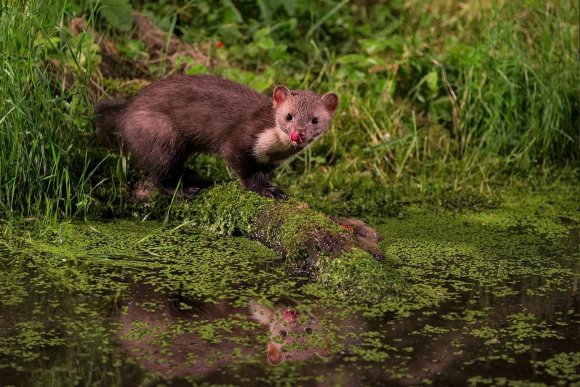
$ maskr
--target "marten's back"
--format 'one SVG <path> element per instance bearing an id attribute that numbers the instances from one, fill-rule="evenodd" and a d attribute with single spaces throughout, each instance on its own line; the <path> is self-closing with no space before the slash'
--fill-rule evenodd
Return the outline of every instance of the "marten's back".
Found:
<path id="1" fill-rule="evenodd" d="M 161 140 L 163 135 L 167 141 L 177 139 L 169 134 L 176 134 L 188 144 L 191 150 L 214 151 L 229 141 L 243 142 L 253 138 L 259 132 L 274 125 L 274 118 L 272 104 L 269 98 L 248 87 L 217 77 L 201 75 L 197 76 L 180 75 L 156 82 L 145 88 L 127 104 L 119 124 L 121 134 L 131 143 L 146 138 L 151 141 Z"/>
<path id="2" fill-rule="evenodd" d="M 264 106 L 271 107 L 271 100 L 267 97 L 248 87 L 219 77 L 200 75 L 195 76 L 177 75 L 154 83 L 143 89 L 129 104 L 129 110 L 150 110 L 167 114 L 180 123 L 190 122 L 195 116 L 195 122 L 204 121 L 204 125 L 210 124 L 210 126 L 236 123 L 249 114 Z"/>
<path id="3" fill-rule="evenodd" d="M 157 81 L 142 89 L 133 100 L 133 104 L 143 107 L 155 108 L 161 110 L 182 108 L 191 101 L 219 103 L 217 107 L 242 111 L 246 108 L 254 109 L 257 105 L 270 104 L 270 99 L 264 95 L 248 87 L 223 78 L 205 75 L 190 76 L 186 75 L 178 75 Z"/>

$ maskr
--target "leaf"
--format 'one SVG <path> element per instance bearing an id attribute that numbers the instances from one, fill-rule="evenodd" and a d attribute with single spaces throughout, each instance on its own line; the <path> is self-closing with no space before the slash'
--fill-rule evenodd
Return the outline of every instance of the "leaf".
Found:
<path id="1" fill-rule="evenodd" d="M 185 73 L 189 75 L 201 74 L 205 74 L 209 73 L 209 70 L 205 65 L 201 64 L 194 64 L 192 65 L 186 69 Z"/>
<path id="2" fill-rule="evenodd" d="M 264 38 L 257 41 L 258 48 L 259 47 L 263 50 L 273 50 L 276 46 L 274 40 L 271 38 Z"/>
<path id="3" fill-rule="evenodd" d="M 127 31 L 131 29 L 132 25 L 132 8 L 129 0 L 101 0 L 97 3 L 100 5 L 100 13 L 110 26 L 121 31 Z"/>
<path id="4" fill-rule="evenodd" d="M 296 1 L 294 0 L 285 0 L 287 1 L 283 1 L 282 4 L 288 16 L 292 17 L 295 15 L 296 11 Z"/>
<path id="5" fill-rule="evenodd" d="M 141 57 L 148 57 L 149 54 L 147 53 L 144 42 L 140 40 L 130 39 L 125 40 L 121 40 L 118 45 L 120 53 L 126 56 L 130 59 L 134 60 Z"/>
<path id="6" fill-rule="evenodd" d="M 366 62 L 367 57 L 363 55 L 357 54 L 348 54 L 342 56 L 337 59 L 337 63 L 341 64 L 363 63 Z"/>
<path id="7" fill-rule="evenodd" d="M 403 44 L 402 39 L 398 36 L 394 36 L 390 37 L 371 39 L 360 39 L 359 43 L 366 53 L 370 55 L 375 54 L 379 52 L 394 51 L 398 53 L 402 52 Z"/>
<path id="8" fill-rule="evenodd" d="M 438 88 L 438 73 L 435 71 L 430 71 L 425 77 L 426 82 L 430 91 L 433 93 L 437 92 Z"/>
<path id="9" fill-rule="evenodd" d="M 270 67 L 266 67 L 263 72 L 259 74 L 234 68 L 223 68 L 219 70 L 220 75 L 228 79 L 230 79 L 236 82 L 247 85 L 261 92 L 262 92 L 271 87 L 274 81 L 275 71 Z"/>

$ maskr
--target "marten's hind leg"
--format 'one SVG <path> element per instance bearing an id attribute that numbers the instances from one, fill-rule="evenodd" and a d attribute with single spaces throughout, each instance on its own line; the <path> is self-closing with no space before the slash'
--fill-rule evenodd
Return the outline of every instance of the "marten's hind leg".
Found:
<path id="1" fill-rule="evenodd" d="M 172 196 L 175 195 L 179 198 L 192 198 L 198 194 L 204 186 L 209 184 L 201 182 L 199 178 L 190 170 L 184 167 L 187 156 L 186 150 L 180 150 L 179 147 L 173 157 L 164 159 L 163 162 L 153 165 L 146 169 L 148 172 L 148 176 L 152 181 L 154 185 L 168 195 Z M 179 185 L 179 189 L 176 193 L 176 191 Z"/>
<path id="2" fill-rule="evenodd" d="M 183 197 L 187 198 L 195 196 L 201 190 L 200 186 L 196 182 L 192 174 L 184 169 L 184 164 L 186 160 L 186 153 L 179 151 L 173 154 L 171 158 L 166 157 L 164 160 L 159 162 L 154 165 L 150 165 L 146 170 L 154 185 L 165 193 L 172 196 L 175 194 L 179 197 Z M 179 192 L 175 192 L 178 187 L 179 185 Z"/>
<path id="3" fill-rule="evenodd" d="M 183 171 L 183 166 L 188 155 L 185 146 L 185 142 L 174 127 L 172 121 L 167 116 L 145 112 L 135 112 L 127 116 L 123 130 L 123 136 L 139 166 L 156 187 L 168 194 L 172 195 L 177 187 Z"/>

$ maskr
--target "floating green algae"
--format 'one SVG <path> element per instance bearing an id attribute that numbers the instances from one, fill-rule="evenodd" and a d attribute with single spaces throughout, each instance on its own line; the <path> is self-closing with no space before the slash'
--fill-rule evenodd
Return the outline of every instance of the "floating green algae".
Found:
<path id="1" fill-rule="evenodd" d="M 490 297 L 499 297 L 519 294 L 540 296 L 566 289 L 578 280 L 576 241 L 568 240 L 577 234 L 580 221 L 578 204 L 569 193 L 573 186 L 565 186 L 543 193 L 524 194 L 517 192 L 505 196 L 501 208 L 479 212 L 466 211 L 460 213 L 411 207 L 406 210 L 406 217 L 381 219 L 382 223 L 379 227 L 385 238 L 382 244 L 387 256 L 401 264 L 402 276 L 420 284 L 428 282 L 443 299 L 452 298 L 464 291 L 475 290 Z M 524 283 L 535 278 L 539 280 L 537 286 L 528 286 Z"/>
<path id="2" fill-rule="evenodd" d="M 445 380 L 449 383 L 459 380 L 473 384 L 516 385 L 550 380 L 550 374 L 558 384 L 573 376 L 557 376 L 539 368 L 538 359 L 560 358 L 565 368 L 569 357 L 558 357 L 559 351 L 580 346 L 580 314 L 578 308 L 577 286 L 580 279 L 579 255 L 579 236 L 580 216 L 577 199 L 578 188 L 570 183 L 502 193 L 502 204 L 494 209 L 482 211 L 445 211 L 413 206 L 405 209 L 405 217 L 376 219 L 374 223 L 385 237 L 382 246 L 388 258 L 395 263 L 406 286 L 398 295 L 407 294 L 405 306 L 409 316 L 400 318 L 400 323 L 408 328 L 406 335 L 414 337 L 413 354 L 405 363 L 413 376 L 408 378 L 418 383 L 422 380 Z M 421 367 L 424 372 L 417 369 L 419 356 L 427 356 Z M 515 366 L 519 372 L 498 372 Z M 443 367 L 449 375 L 444 376 L 436 374 Z"/>
<path id="3" fill-rule="evenodd" d="M 504 194 L 496 208 L 473 211 L 452 211 L 414 206 L 404 207 L 403 216 L 374 218 L 368 222 L 381 231 L 385 238 L 381 245 L 391 270 L 373 274 L 374 264 L 364 266 L 366 255 L 354 248 L 337 259 L 320 261 L 326 265 L 319 280 L 295 275 L 287 267 L 288 261 L 258 242 L 231 235 L 236 227 L 222 226 L 215 229 L 193 226 L 194 219 L 178 224 L 121 220 L 106 222 L 65 223 L 38 237 L 16 232 L 0 252 L 2 280 L 0 284 L 0 379 L 9 385 L 35 381 L 43 385 L 84 384 L 114 385 L 174 383 L 209 384 L 301 384 L 320 383 L 338 385 L 413 384 L 565 385 L 576 382 L 580 323 L 577 289 L 579 278 L 579 217 L 570 187 L 550 188 L 543 199 L 538 199 L 538 190 Z M 272 306 L 290 302 L 300 314 L 317 316 L 332 354 L 329 359 L 313 358 L 270 366 L 265 358 L 269 332 L 250 318 L 247 306 L 250 299 Z M 369 299 L 335 297 L 334 288 L 360 288 L 352 294 L 367 294 Z M 144 295 L 136 298 L 134 290 L 146 288 Z M 302 231 L 288 226 L 291 234 Z M 167 374 L 169 367 L 180 375 Z M 389 285 L 372 281 L 380 278 Z"/>
<path id="4" fill-rule="evenodd" d="M 580 382 L 580 376 L 578 372 L 580 368 L 580 352 L 562 352 L 564 353 L 559 353 L 544 361 L 540 361 L 536 363 L 540 373 L 544 373 L 554 377 L 557 381 L 557 385 L 565 385 L 569 383 L 576 383 Z"/>
<path id="5" fill-rule="evenodd" d="M 202 301 L 217 301 L 223 298 L 248 300 L 250 296 L 268 297 L 273 300 L 282 295 L 290 294 L 294 282 L 281 280 L 287 273 L 279 264 L 277 256 L 259 244 L 242 238 L 216 238 L 207 233 L 194 233 L 186 227 L 167 229 L 161 223 L 119 222 L 112 223 L 63 224 L 45 237 L 34 240 L 22 239 L 17 243 L 18 251 L 2 257 L 2 272 L 10 281 L 3 282 L 0 288 L 2 334 L 0 338 L 0 375 L 10 370 L 24 373 L 30 382 L 35 381 L 43 385 L 79 383 L 106 385 L 123 385 L 124 373 L 131 362 L 117 349 L 115 332 L 119 329 L 116 308 L 122 307 L 129 283 L 141 282 L 161 291 L 173 292 Z M 203 324 L 205 338 L 211 341 L 220 337 L 210 332 L 227 333 L 232 322 L 237 319 L 232 315 L 233 320 L 223 319 L 213 324 Z M 191 326 L 179 323 L 171 326 L 172 330 L 180 331 Z M 12 383 L 15 374 L 8 372 L 2 382 Z M 44 368 L 38 364 L 51 364 Z M 99 375 L 86 375 L 94 371 Z"/>
<path id="6" fill-rule="evenodd" d="M 250 293 L 259 289 L 278 288 L 281 281 L 277 278 L 284 275 L 284 271 L 272 251 L 255 242 L 242 238 L 216 238 L 207 233 L 194 232 L 190 227 L 168 227 L 158 222 L 142 222 L 117 221 L 113 222 L 94 222 L 85 224 L 63 223 L 43 240 L 29 241 L 23 250 L 43 260 L 48 268 L 61 274 L 65 280 L 70 277 L 75 286 L 80 286 L 91 279 L 75 275 L 83 266 L 90 265 L 128 274 L 153 282 L 159 277 L 158 286 L 167 289 L 180 289 L 193 292 L 200 299 L 208 299 L 231 297 L 242 291 Z"/>

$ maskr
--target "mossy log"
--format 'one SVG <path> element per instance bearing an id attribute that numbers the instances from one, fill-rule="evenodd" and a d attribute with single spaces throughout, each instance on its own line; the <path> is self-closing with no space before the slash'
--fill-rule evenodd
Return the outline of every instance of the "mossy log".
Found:
<path id="1" fill-rule="evenodd" d="M 390 293 L 395 275 L 394 269 L 386 262 L 379 259 L 361 248 L 353 231 L 340 225 L 327 216 L 310 208 L 307 204 L 294 199 L 276 201 L 245 190 L 235 181 L 203 190 L 194 199 L 169 201 L 166 197 L 155 195 L 152 202 L 135 207 L 159 215 L 164 212 L 172 221 L 189 222 L 194 225 L 204 227 L 220 235 L 240 235 L 260 242 L 277 252 L 285 261 L 288 268 L 293 274 L 306 275 L 314 279 L 314 283 L 323 284 L 325 288 L 337 290 L 340 295 L 350 297 L 356 294 L 358 299 L 372 302 Z"/>

